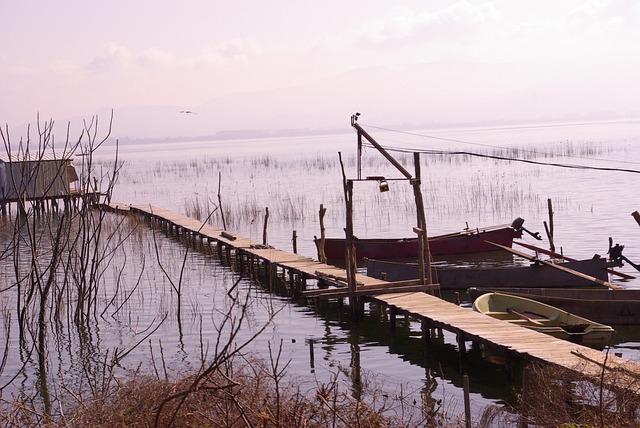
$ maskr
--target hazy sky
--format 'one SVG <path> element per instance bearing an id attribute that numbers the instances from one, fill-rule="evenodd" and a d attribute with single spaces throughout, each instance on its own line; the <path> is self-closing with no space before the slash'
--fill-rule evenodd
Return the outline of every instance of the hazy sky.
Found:
<path id="1" fill-rule="evenodd" d="M 76 115 L 92 115 L 99 107 L 116 108 L 128 105 L 178 105 L 188 109 L 221 95 L 241 91 L 262 91 L 305 83 L 366 66 L 413 64 L 449 59 L 495 62 L 540 58 L 557 63 L 559 68 L 594 61 L 639 60 L 640 26 L 640 2 L 629 0 L 446 1 L 442 0 L 396 1 L 250 1 L 79 0 L 33 1 L 0 0 L 2 15 L 0 30 L 0 123 L 15 126 L 35 119 L 36 113 L 59 120 Z"/>

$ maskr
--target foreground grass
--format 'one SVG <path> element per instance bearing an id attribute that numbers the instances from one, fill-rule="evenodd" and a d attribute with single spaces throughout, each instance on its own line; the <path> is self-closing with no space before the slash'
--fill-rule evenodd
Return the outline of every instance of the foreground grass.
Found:
<path id="1" fill-rule="evenodd" d="M 419 404 L 404 402 L 396 397 L 390 398 L 378 391 L 370 391 L 366 401 L 354 398 L 349 388 L 337 380 L 327 383 L 319 383 L 305 389 L 291 380 L 284 381 L 284 370 L 271 362 L 250 361 L 238 371 L 230 364 L 199 382 L 197 388 L 193 388 L 194 381 L 200 374 L 187 375 L 175 380 L 163 379 L 153 375 L 134 373 L 127 381 L 111 381 L 106 389 L 96 393 L 90 398 L 77 396 L 67 390 L 59 399 L 58 415 L 47 417 L 36 411 L 37 404 L 32 400 L 3 401 L 0 407 L 0 424 L 7 427 L 31 427 L 35 426 L 58 427 L 195 427 L 397 427 L 458 426 L 457 422 L 444 423 L 442 413 L 421 411 Z"/>

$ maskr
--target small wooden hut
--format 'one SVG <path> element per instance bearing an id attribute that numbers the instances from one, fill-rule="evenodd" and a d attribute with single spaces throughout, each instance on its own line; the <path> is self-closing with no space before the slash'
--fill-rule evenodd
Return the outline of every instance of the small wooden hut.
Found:
<path id="1" fill-rule="evenodd" d="M 0 201 L 3 211 L 7 203 L 21 201 L 33 201 L 40 202 L 48 200 L 66 199 L 70 196 L 79 192 L 78 176 L 72 163 L 73 155 L 57 156 L 53 154 L 45 154 L 39 153 L 32 155 L 28 153 L 11 154 L 5 153 L 0 155 Z"/>

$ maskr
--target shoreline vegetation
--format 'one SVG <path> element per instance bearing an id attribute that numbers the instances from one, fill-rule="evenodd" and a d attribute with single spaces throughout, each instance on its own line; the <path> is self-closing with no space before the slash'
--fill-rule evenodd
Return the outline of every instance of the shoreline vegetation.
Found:
<path id="1" fill-rule="evenodd" d="M 214 368 L 210 366 L 193 372 L 169 373 L 163 360 L 152 372 L 134 369 L 119 378 L 108 372 L 94 384 L 90 394 L 78 395 L 64 384 L 55 398 L 57 403 L 54 412 L 44 412 L 40 401 L 36 397 L 0 398 L 0 424 L 4 427 L 194 427 L 356 427 L 412 428 L 425 427 L 461 427 L 490 428 L 524 426 L 583 427 L 637 427 L 640 397 L 629 391 L 613 393 L 600 387 L 597 382 L 559 368 L 532 365 L 528 367 L 527 393 L 519 392 L 518 408 L 501 405 L 490 405 L 483 408 L 479 416 L 467 422 L 462 404 L 435 393 L 428 406 L 400 393 L 390 397 L 375 378 L 364 377 L 359 389 L 347 388 L 353 381 L 349 368 L 338 368 L 329 382 L 301 382 L 287 373 L 287 364 L 281 361 L 281 349 L 270 349 L 269 359 L 239 354 Z"/>
<path id="2" fill-rule="evenodd" d="M 221 426 L 226 427 L 458 427 L 467 426 L 464 405 L 444 390 L 450 382 L 441 367 L 429 375 L 440 380 L 429 384 L 421 378 L 421 388 L 389 390 L 389 385 L 355 364 L 327 364 L 333 371 L 323 376 L 314 371 L 307 378 L 291 373 L 292 356 L 284 352 L 283 341 L 263 339 L 277 325 L 279 315 L 289 310 L 290 301 L 262 289 L 257 279 L 223 265 L 213 255 L 186 242 L 173 240 L 132 216 L 118 216 L 100 208 L 90 197 L 72 209 L 40 209 L 26 200 L 17 201 L 18 211 L 0 221 L 0 260 L 6 283 L 0 290 L 0 327 L 4 337 L 0 350 L 0 425 L 10 427 L 107 427 Z M 516 381 L 511 387 L 516 400 L 476 408 L 471 427 L 505 427 L 528 423 L 544 426 L 637 426 L 639 398 L 626 391 L 605 391 L 600 385 L 616 383 L 603 368 L 603 380 L 586 379 L 550 368 L 530 366 L 529 395 Z M 76 144 L 66 141 L 65 152 L 81 151 L 80 190 L 91 196 L 97 185 L 108 200 L 119 182 L 123 162 L 115 148 L 112 162 L 94 162 L 93 154 L 111 135 L 98 138 L 97 121 L 88 123 Z M 223 205 L 208 198 L 195 200 L 183 209 L 202 219 L 218 219 Z M 236 226 L 262 214 L 256 201 L 255 212 L 248 210 L 242 198 L 225 207 L 225 216 Z M 49 123 L 41 124 L 31 150 L 41 153 L 54 147 Z M 281 218 L 304 216 L 299 207 L 307 201 L 280 199 Z M 254 160 L 253 170 L 274 168 L 277 160 L 265 157 Z M 8 133 L 2 132 L 6 152 L 24 152 L 28 148 L 12 146 Z M 360 359 L 358 339 L 348 343 L 352 359 Z M 591 144 L 570 149 L 576 152 L 593 151 Z M 313 168 L 329 168 L 321 158 Z M 256 351 L 258 341 L 266 345 Z"/>

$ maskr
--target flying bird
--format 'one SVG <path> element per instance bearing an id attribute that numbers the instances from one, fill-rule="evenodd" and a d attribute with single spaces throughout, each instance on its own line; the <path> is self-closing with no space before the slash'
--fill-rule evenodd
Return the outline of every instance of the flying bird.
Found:
<path id="1" fill-rule="evenodd" d="M 180 112 L 180 113 L 191 114 L 198 114 L 190 110 L 183 110 L 181 111 Z"/>

